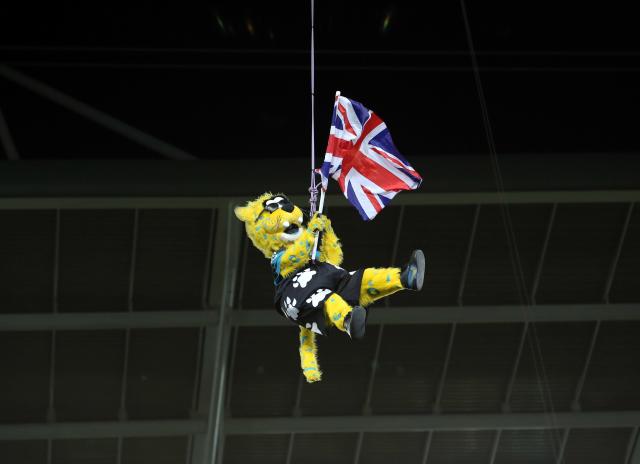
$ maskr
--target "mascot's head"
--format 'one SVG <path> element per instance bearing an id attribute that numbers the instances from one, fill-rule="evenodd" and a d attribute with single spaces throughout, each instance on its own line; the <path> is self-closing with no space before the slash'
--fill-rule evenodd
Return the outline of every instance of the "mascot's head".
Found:
<path id="1" fill-rule="evenodd" d="M 236 207 L 234 211 L 237 218 L 244 222 L 247 234 L 255 246 L 269 259 L 274 252 L 283 248 L 301 236 L 303 229 L 303 212 L 284 195 L 278 194 L 265 193 L 253 201 L 248 202 L 246 206 Z"/>

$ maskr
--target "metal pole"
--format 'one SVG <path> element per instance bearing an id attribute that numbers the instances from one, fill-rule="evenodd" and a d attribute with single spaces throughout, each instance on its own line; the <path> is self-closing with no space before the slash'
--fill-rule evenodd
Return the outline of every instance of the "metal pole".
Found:
<path id="1" fill-rule="evenodd" d="M 627 213 L 623 227 L 620 236 L 616 251 L 613 259 L 611 264 L 607 280 L 603 297 L 603 301 L 607 303 L 609 302 L 610 291 L 614 280 L 620 256 L 624 243 L 633 211 L 634 207 L 634 203 L 630 203 L 628 208 Z"/>
<path id="2" fill-rule="evenodd" d="M 0 108 L 0 141 L 2 144 L 6 155 L 9 160 L 19 160 L 20 158 L 15 145 L 2 110 Z"/>
<path id="3" fill-rule="evenodd" d="M 88 119 L 96 123 L 168 158 L 178 160 L 195 160 L 196 157 L 170 144 L 132 126 L 112 116 L 66 94 L 50 86 L 28 76 L 6 65 L 0 65 L 0 75 L 9 80 Z"/>
<path id="4" fill-rule="evenodd" d="M 459 306 L 463 306 L 463 297 L 464 291 L 466 284 L 467 274 L 474 243 L 479 217 L 481 206 L 482 205 L 478 204 L 475 209 L 473 222 L 469 238 L 465 260 L 462 273 L 458 291 L 457 302 Z"/>
<path id="5" fill-rule="evenodd" d="M 555 220 L 557 209 L 557 203 L 554 203 L 551 211 L 547 227 L 546 233 L 537 267 L 535 276 L 531 292 L 531 302 L 535 305 L 537 293 L 542 272 L 544 265 L 545 260 L 549 242 Z"/>

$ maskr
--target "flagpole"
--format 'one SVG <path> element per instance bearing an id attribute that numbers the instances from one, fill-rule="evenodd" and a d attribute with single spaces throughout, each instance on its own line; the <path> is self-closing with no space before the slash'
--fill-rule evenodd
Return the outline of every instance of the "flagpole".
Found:
<path id="1" fill-rule="evenodd" d="M 322 214 L 324 207 L 325 197 L 326 193 L 326 189 L 322 186 L 318 210 L 318 214 Z M 311 260 L 315 262 L 315 258 L 317 251 L 319 240 L 319 232 L 316 232 L 315 235 L 314 244 L 311 257 Z M 341 94 L 341 91 L 336 91 L 334 106 Z M 327 186 L 328 188 L 328 183 Z"/>
<path id="2" fill-rule="evenodd" d="M 318 213 L 322 213 L 324 205 L 325 195 L 326 191 L 323 187 L 321 190 L 320 203 L 319 202 Z M 335 96 L 336 103 L 341 94 L 341 91 L 336 91 Z"/>

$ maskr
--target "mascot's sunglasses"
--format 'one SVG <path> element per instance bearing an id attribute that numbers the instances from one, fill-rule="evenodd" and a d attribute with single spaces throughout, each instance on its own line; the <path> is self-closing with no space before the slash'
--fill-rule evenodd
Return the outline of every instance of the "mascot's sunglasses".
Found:
<path id="1" fill-rule="evenodd" d="M 287 212 L 293 212 L 294 206 L 288 198 L 284 196 L 276 196 L 263 202 L 263 209 L 258 215 L 256 219 L 260 218 L 265 212 L 272 213 L 279 209 L 283 209 Z"/>

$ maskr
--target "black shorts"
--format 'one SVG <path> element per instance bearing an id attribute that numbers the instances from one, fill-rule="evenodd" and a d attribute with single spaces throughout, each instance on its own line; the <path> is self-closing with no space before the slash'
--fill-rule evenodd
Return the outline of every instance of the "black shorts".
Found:
<path id="1" fill-rule="evenodd" d="M 346 302 L 352 306 L 359 304 L 359 300 L 363 271 L 359 270 L 349 272 L 337 266 L 331 264 L 318 262 L 310 264 L 283 280 L 277 284 L 274 303 L 277 311 L 286 318 L 299 325 L 310 329 L 319 334 L 326 334 L 326 323 L 323 309 L 325 300 L 333 293 L 340 295 Z"/>

